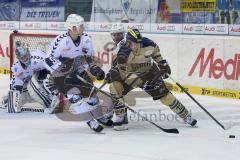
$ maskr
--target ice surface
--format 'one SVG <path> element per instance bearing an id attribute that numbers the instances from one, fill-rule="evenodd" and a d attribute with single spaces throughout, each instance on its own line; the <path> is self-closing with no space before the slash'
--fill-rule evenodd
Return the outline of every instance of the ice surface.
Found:
<path id="1" fill-rule="evenodd" d="M 66 122 L 59 119 L 54 115 L 50 115 L 41 113 L 33 113 L 27 112 L 16 114 L 8 114 L 0 109 L 0 160 L 72 160 L 78 159 L 93 160 L 240 160 L 240 100 L 221 99 L 217 98 L 200 96 L 193 95 L 214 117 L 222 123 L 231 127 L 229 130 L 224 130 L 220 127 L 188 97 L 184 94 L 175 94 L 191 111 L 192 115 L 198 120 L 198 128 L 192 128 L 187 126 L 180 121 L 171 119 L 172 113 L 169 108 L 164 106 L 159 102 L 154 102 L 149 98 L 137 99 L 137 107 L 133 108 L 150 117 L 150 115 L 156 115 L 154 121 L 163 127 L 168 128 L 176 127 L 181 131 L 179 135 L 165 133 L 146 122 L 142 121 L 129 112 L 130 125 L 129 123 L 129 130 L 117 132 L 110 128 L 107 128 L 100 134 L 93 133 L 84 122 Z M 9 80 L 8 76 L 0 75 L 0 98 L 8 91 Z M 167 115 L 170 120 L 163 120 L 163 115 Z M 228 138 L 229 134 L 237 135 L 232 139 Z"/>

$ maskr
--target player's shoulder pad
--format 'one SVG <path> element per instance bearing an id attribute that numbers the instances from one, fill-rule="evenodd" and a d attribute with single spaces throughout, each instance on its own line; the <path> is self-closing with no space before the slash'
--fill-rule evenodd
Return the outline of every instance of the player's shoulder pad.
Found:
<path id="1" fill-rule="evenodd" d="M 59 47 L 62 42 L 63 44 L 63 40 L 66 39 L 67 35 L 68 37 L 68 32 L 64 32 L 62 33 L 56 37 L 52 44 L 51 53 L 52 54 L 54 54 L 55 50 Z"/>
<path id="2" fill-rule="evenodd" d="M 91 44 L 92 42 L 92 41 L 91 37 L 86 34 L 85 36 L 85 33 L 84 33 L 81 38 L 81 43 L 87 44 Z"/>
<path id="3" fill-rule="evenodd" d="M 92 37 L 88 34 L 84 32 L 82 35 L 83 36 L 91 38 Z"/>
<path id="4" fill-rule="evenodd" d="M 122 53 L 126 54 L 130 54 L 130 53 L 132 50 L 128 47 L 126 42 L 122 43 L 121 44 L 119 50 L 117 54 L 122 54 Z"/>
<path id="5" fill-rule="evenodd" d="M 92 41 L 92 40 L 91 36 L 86 33 L 83 33 L 82 36 L 81 40 L 82 39 L 84 41 L 88 41 L 88 42 Z"/>
<path id="6" fill-rule="evenodd" d="M 151 47 L 149 46 L 156 47 L 157 45 L 157 44 L 148 38 L 144 37 L 143 36 L 142 41 L 141 43 L 143 48 L 146 47 Z"/>
<path id="7" fill-rule="evenodd" d="M 64 39 L 68 36 L 68 32 L 62 32 L 62 33 L 58 35 L 55 39 L 55 43 L 59 43 L 60 41 Z"/>
<path id="8" fill-rule="evenodd" d="M 32 51 L 31 54 L 31 58 L 35 60 L 44 60 L 46 57 L 46 53 L 45 53 L 41 51 Z"/>
<path id="9" fill-rule="evenodd" d="M 17 73 L 17 72 L 21 71 L 22 67 L 19 61 L 17 61 L 12 65 L 11 70 L 13 73 Z"/>

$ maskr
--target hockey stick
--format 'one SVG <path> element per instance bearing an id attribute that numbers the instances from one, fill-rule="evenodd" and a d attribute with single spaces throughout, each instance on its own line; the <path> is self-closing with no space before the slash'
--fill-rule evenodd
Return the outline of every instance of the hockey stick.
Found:
<path id="1" fill-rule="evenodd" d="M 138 112 L 129 107 L 130 106 L 125 105 L 127 108 L 129 110 L 146 121 L 150 123 L 156 127 L 167 133 L 173 133 L 178 134 L 179 132 L 176 128 L 168 129 L 166 129 L 158 125 L 147 118 L 148 117 L 143 116 Z"/>
<path id="2" fill-rule="evenodd" d="M 103 81 L 105 82 L 99 87 L 100 91 L 107 83 L 107 81 Z M 89 99 L 92 95 L 94 90 L 94 86 L 89 95 Z M 85 83 L 85 82 L 84 81 L 84 83 Z"/>
<path id="3" fill-rule="evenodd" d="M 218 121 L 200 104 L 190 93 L 186 91 L 182 85 L 181 85 L 176 81 L 168 74 L 167 74 L 170 79 L 178 86 L 180 87 L 182 91 L 188 95 L 199 107 L 205 111 L 205 113 L 206 113 L 219 125 L 222 129 L 226 130 L 224 126 Z M 159 71 L 160 71 L 160 69 L 156 61 L 152 59 L 150 60 L 155 64 Z"/>
<path id="4" fill-rule="evenodd" d="M 199 107 L 205 111 L 205 113 L 206 113 L 219 125 L 222 129 L 226 130 L 226 128 L 217 120 L 199 103 L 189 92 L 185 90 L 183 86 L 181 85 L 176 81 L 169 75 L 168 75 L 171 80 L 179 87 L 180 87 L 182 91 L 188 95 Z"/>
<path id="5" fill-rule="evenodd" d="M 147 118 L 148 117 L 143 116 L 138 112 L 129 107 L 129 106 L 125 104 L 126 108 L 135 114 L 142 118 L 146 121 L 158 128 L 167 133 L 172 133 L 177 134 L 179 133 L 178 129 L 174 128 L 170 129 L 166 129 L 158 125 Z M 77 75 L 77 79 L 78 78 L 84 82 L 85 83 L 92 86 L 94 88 L 95 88 L 96 91 L 100 92 L 106 96 L 110 98 L 113 98 L 110 94 L 104 91 L 99 88 L 98 88 L 94 85 L 90 83 L 81 77 Z"/>

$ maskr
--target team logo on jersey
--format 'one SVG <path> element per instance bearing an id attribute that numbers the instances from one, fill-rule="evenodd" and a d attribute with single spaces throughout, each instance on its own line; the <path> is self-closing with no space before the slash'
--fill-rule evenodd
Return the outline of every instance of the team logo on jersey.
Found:
<path id="1" fill-rule="evenodd" d="M 82 48 L 82 52 L 86 54 L 88 53 L 88 48 Z"/>
<path id="2" fill-rule="evenodd" d="M 70 48 L 64 48 L 63 51 L 66 52 L 70 51 L 72 49 Z"/>

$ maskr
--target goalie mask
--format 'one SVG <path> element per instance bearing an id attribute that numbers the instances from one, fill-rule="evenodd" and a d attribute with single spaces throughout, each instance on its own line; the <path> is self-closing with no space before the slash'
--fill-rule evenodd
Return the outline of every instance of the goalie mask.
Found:
<path id="1" fill-rule="evenodd" d="M 123 24 L 113 24 L 111 27 L 111 36 L 113 40 L 115 43 L 119 43 L 123 38 L 124 40 L 124 31 L 125 33 Z"/>
<path id="2" fill-rule="evenodd" d="M 20 62 L 26 66 L 29 66 L 30 65 L 31 57 L 30 52 L 28 48 L 22 46 L 18 46 L 15 51 L 17 58 Z"/>
<path id="3" fill-rule="evenodd" d="M 84 27 L 84 18 L 79 15 L 75 14 L 71 14 L 67 17 L 66 21 L 66 25 L 67 29 L 72 31 L 73 32 L 77 34 L 82 34 Z"/>

